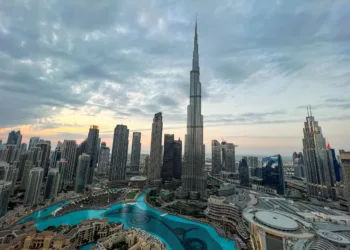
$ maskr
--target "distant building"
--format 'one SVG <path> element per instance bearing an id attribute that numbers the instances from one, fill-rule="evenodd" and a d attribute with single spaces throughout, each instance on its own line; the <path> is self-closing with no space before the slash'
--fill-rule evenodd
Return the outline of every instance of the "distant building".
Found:
<path id="1" fill-rule="evenodd" d="M 128 152 L 128 145 L 129 129 L 124 125 L 117 125 L 114 131 L 113 144 L 111 160 L 111 164 L 109 172 L 109 181 L 112 181 L 125 180 L 126 172 L 126 167 Z"/>
<path id="2" fill-rule="evenodd" d="M 22 143 L 20 147 L 20 155 L 27 153 L 27 144 L 26 143 Z"/>
<path id="3" fill-rule="evenodd" d="M 21 132 L 19 131 L 15 132 L 17 131 L 11 131 L 8 136 L 7 145 L 14 145 L 19 149 L 21 144 L 22 138 Z"/>
<path id="4" fill-rule="evenodd" d="M 6 214 L 10 196 L 12 183 L 11 182 L 7 182 L 3 180 L 0 180 L 0 217 L 4 216 Z"/>
<path id="5" fill-rule="evenodd" d="M 276 156 L 266 157 L 262 159 L 262 173 L 263 185 L 264 187 L 268 187 L 276 190 L 278 194 L 283 195 L 285 194 L 285 182 L 283 164 L 282 159 L 280 155 L 274 155 Z"/>
<path id="6" fill-rule="evenodd" d="M 221 160 L 221 155 L 222 151 L 221 148 L 221 144 L 216 140 L 212 140 L 212 173 L 215 174 L 219 174 L 222 169 L 221 168 L 222 165 Z"/>
<path id="7" fill-rule="evenodd" d="M 60 161 L 62 153 L 62 152 L 60 147 L 56 147 L 55 151 L 52 153 L 50 161 L 50 169 L 53 168 L 55 168 L 58 161 Z"/>
<path id="8" fill-rule="evenodd" d="M 145 158 L 145 162 L 144 173 L 147 177 L 148 175 L 149 167 L 149 163 L 150 159 L 149 155 L 146 155 Z"/>
<path id="9" fill-rule="evenodd" d="M 245 158 L 244 156 L 240 161 L 239 164 L 239 177 L 240 185 L 243 186 L 249 187 L 250 182 L 249 181 L 250 176 L 249 169 L 246 156 Z"/>
<path id="10" fill-rule="evenodd" d="M 90 184 L 92 184 L 94 175 L 94 171 L 97 165 L 98 154 L 99 144 L 99 127 L 95 125 L 91 125 L 89 131 L 87 141 L 87 148 L 86 152 L 89 156 L 90 154 L 90 165 L 89 170 L 87 183 Z"/>
<path id="11" fill-rule="evenodd" d="M 307 185 L 308 195 L 317 196 L 325 198 L 334 198 L 332 191 L 333 182 L 332 173 L 332 169 L 330 165 L 329 156 L 327 152 L 326 141 L 322 134 L 322 130 L 318 123 L 312 115 L 310 107 L 310 112 L 308 108 L 308 115 L 306 118 L 306 122 L 304 122 L 304 130 L 303 128 L 304 135 L 303 142 L 304 160 L 306 172 L 307 181 Z"/>
<path id="12" fill-rule="evenodd" d="M 38 199 L 40 195 L 41 187 L 44 175 L 44 169 L 39 167 L 34 167 L 36 168 L 31 169 L 29 173 L 29 177 L 27 186 L 26 190 L 23 204 L 28 206 L 32 206 L 37 204 L 38 203 Z"/>
<path id="13" fill-rule="evenodd" d="M 236 172 L 235 165 L 235 145 L 232 143 L 228 143 L 224 141 L 224 142 L 221 143 L 222 151 L 222 169 L 227 172 Z"/>
<path id="14" fill-rule="evenodd" d="M 47 200 L 53 200 L 57 197 L 58 189 L 60 181 L 60 173 L 58 169 L 57 168 L 53 168 L 49 170 L 46 182 L 44 194 L 44 199 Z"/>
<path id="15" fill-rule="evenodd" d="M 106 146 L 106 143 L 104 142 L 101 143 L 100 152 L 98 166 L 98 173 L 102 175 L 107 175 L 110 163 L 109 165 L 110 152 L 110 148 Z"/>
<path id="16" fill-rule="evenodd" d="M 304 166 L 304 160 L 303 155 L 300 151 L 299 153 L 294 152 L 292 157 L 293 159 L 294 176 L 298 177 L 303 178 L 305 177 Z"/>
<path id="17" fill-rule="evenodd" d="M 163 125 L 162 114 L 161 112 L 154 114 L 154 117 L 152 125 L 151 145 L 150 154 L 150 161 L 148 175 L 148 181 L 152 182 L 153 181 L 159 180 L 161 179 L 162 153 L 162 145 Z"/>
<path id="18" fill-rule="evenodd" d="M 140 162 L 141 150 L 141 133 L 139 132 L 133 132 L 132 145 L 131 155 L 131 159 L 130 170 L 133 171 L 139 171 Z"/>
<path id="19" fill-rule="evenodd" d="M 75 189 L 74 189 L 76 193 L 85 193 L 85 189 L 87 184 L 88 178 L 88 174 L 90 166 L 90 156 L 87 154 L 83 153 L 83 154 L 79 156 L 77 170 L 76 174 Z"/>

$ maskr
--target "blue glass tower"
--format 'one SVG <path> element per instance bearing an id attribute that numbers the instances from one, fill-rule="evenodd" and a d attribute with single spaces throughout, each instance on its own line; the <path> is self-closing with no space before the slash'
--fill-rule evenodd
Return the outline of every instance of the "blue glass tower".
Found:
<path id="1" fill-rule="evenodd" d="M 276 156 L 266 157 L 262 159 L 262 171 L 263 185 L 265 186 L 276 190 L 278 194 L 283 195 L 285 194 L 285 183 L 283 166 L 282 159 L 280 155 L 274 155 Z"/>

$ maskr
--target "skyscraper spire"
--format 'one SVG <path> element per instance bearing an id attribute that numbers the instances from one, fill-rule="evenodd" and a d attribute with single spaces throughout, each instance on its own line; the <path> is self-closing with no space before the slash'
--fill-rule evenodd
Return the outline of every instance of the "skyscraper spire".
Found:
<path id="1" fill-rule="evenodd" d="M 194 71 L 198 71 L 199 73 L 199 60 L 198 47 L 198 43 L 197 26 L 197 13 L 196 15 L 195 31 L 194 42 L 193 58 L 193 62 L 192 69 Z"/>

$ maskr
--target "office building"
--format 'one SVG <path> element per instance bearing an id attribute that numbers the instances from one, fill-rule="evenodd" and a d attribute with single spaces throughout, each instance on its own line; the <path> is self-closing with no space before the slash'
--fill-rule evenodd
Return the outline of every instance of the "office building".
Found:
<path id="1" fill-rule="evenodd" d="M 332 186 L 332 170 L 329 164 L 329 156 L 327 152 L 326 141 L 322 134 L 322 130 L 318 123 L 312 115 L 311 109 L 312 108 L 308 109 L 308 115 L 306 118 L 306 122 L 304 122 L 304 127 L 303 131 L 304 135 L 303 142 L 304 164 L 306 172 L 307 184 L 307 190 L 309 196 L 316 196 L 326 198 L 333 198 Z"/>
<path id="2" fill-rule="evenodd" d="M 75 188 L 75 192 L 78 193 L 85 193 L 86 186 L 87 184 L 89 171 L 90 165 L 90 155 L 83 153 L 83 154 L 79 156 L 77 170 L 76 175 Z"/>
<path id="3" fill-rule="evenodd" d="M 29 173 L 28 183 L 26 189 L 24 200 L 23 204 L 26 206 L 32 206 L 37 204 L 40 196 L 42 182 L 44 177 L 44 169 L 40 167 L 36 167 L 32 169 L 31 169 Z"/>
<path id="4" fill-rule="evenodd" d="M 101 175 L 107 175 L 109 170 L 109 164 L 110 152 L 110 148 L 106 146 L 106 143 L 104 142 L 101 143 L 100 152 L 98 166 L 98 173 Z"/>
<path id="5" fill-rule="evenodd" d="M 219 174 L 221 170 L 221 164 L 222 166 L 221 159 L 221 152 L 222 154 L 221 144 L 216 140 L 212 140 L 212 173 L 215 174 Z"/>
<path id="6" fill-rule="evenodd" d="M 0 162 L 0 180 L 2 180 L 7 181 L 7 177 L 9 172 L 9 168 L 10 166 L 7 162 L 1 161 Z"/>
<path id="7" fill-rule="evenodd" d="M 149 155 L 147 155 L 146 154 L 145 158 L 144 162 L 145 160 L 144 173 L 147 177 L 148 175 L 149 167 L 149 163 L 150 159 Z"/>
<path id="8" fill-rule="evenodd" d="M 266 157 L 262 159 L 262 176 L 263 186 L 266 187 L 276 190 L 278 194 L 283 195 L 285 194 L 285 182 L 283 164 L 282 159 L 280 155 L 274 155 L 276 156 Z"/>
<path id="9" fill-rule="evenodd" d="M 243 186 L 249 187 L 250 185 L 249 178 L 250 180 L 250 173 L 246 157 L 244 157 L 240 160 L 239 165 L 239 177 L 240 185 Z"/>
<path id="10" fill-rule="evenodd" d="M 141 152 L 141 133 L 139 132 L 133 132 L 132 145 L 131 155 L 131 159 L 130 170 L 133 171 L 139 171 L 140 160 Z"/>
<path id="11" fill-rule="evenodd" d="M 94 175 L 94 171 L 97 165 L 98 154 L 99 142 L 99 127 L 95 125 L 91 125 L 89 130 L 88 139 L 87 137 L 86 153 L 90 155 L 90 164 L 88 176 L 88 184 L 92 184 Z"/>
<path id="12" fill-rule="evenodd" d="M 174 141 L 174 167 L 173 178 L 177 180 L 180 180 L 182 175 L 182 142 L 180 138 L 179 139 Z"/>
<path id="13" fill-rule="evenodd" d="M 9 201 L 9 199 L 11 192 L 12 183 L 4 180 L 0 180 L 0 217 L 4 216 L 6 214 Z"/>
<path id="14" fill-rule="evenodd" d="M 36 143 L 38 143 L 40 139 L 40 137 L 31 137 L 29 143 L 28 150 L 29 150 L 34 147 L 35 147 Z"/>
<path id="15" fill-rule="evenodd" d="M 76 171 L 76 160 L 77 148 L 77 144 L 75 140 L 64 140 L 63 144 L 63 148 L 61 156 L 61 159 L 65 159 L 67 162 L 68 173 L 68 177 L 65 179 L 65 183 L 70 186 L 73 186 L 74 179 Z"/>
<path id="16" fill-rule="evenodd" d="M 28 157 L 28 153 L 20 155 L 18 163 L 18 170 L 19 168 L 18 176 L 18 180 L 22 180 L 23 176 L 23 173 L 25 168 L 25 164 Z"/>
<path id="17" fill-rule="evenodd" d="M 160 180 L 161 178 L 162 155 L 162 139 L 163 127 L 162 114 L 161 112 L 154 114 L 154 117 L 152 125 L 151 145 L 150 154 L 150 161 L 148 175 L 148 181 L 152 182 L 153 181 Z"/>
<path id="18" fill-rule="evenodd" d="M 205 156 L 203 140 L 203 118 L 201 110 L 201 93 L 200 72 L 199 61 L 198 46 L 197 23 L 196 21 L 195 30 L 194 45 L 192 65 L 192 69 L 190 73 L 190 103 L 187 107 L 187 132 L 185 136 L 185 142 L 184 165 L 182 171 L 182 192 L 190 194 L 192 198 L 196 198 L 196 194 L 203 198 L 206 188 L 206 174 L 204 170 Z"/>
<path id="19" fill-rule="evenodd" d="M 111 160 L 111 164 L 109 172 L 109 181 L 116 181 L 125 180 L 126 171 L 126 167 L 128 152 L 128 145 L 129 129 L 124 125 L 117 125 L 114 131 L 113 144 Z"/>
<path id="20" fill-rule="evenodd" d="M 49 170 L 46 182 L 44 194 L 44 199 L 47 200 L 54 200 L 57 196 L 60 180 L 60 173 L 58 169 L 57 168 L 53 168 Z"/>

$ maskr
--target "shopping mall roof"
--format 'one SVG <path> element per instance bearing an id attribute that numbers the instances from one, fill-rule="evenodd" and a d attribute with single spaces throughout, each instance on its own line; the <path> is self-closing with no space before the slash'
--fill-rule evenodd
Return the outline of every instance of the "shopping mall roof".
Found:
<path id="1" fill-rule="evenodd" d="M 261 223 L 272 228 L 273 228 L 285 231 L 293 231 L 298 229 L 298 224 L 292 219 L 288 217 L 278 213 L 270 211 L 259 211 L 255 213 L 255 218 Z"/>

